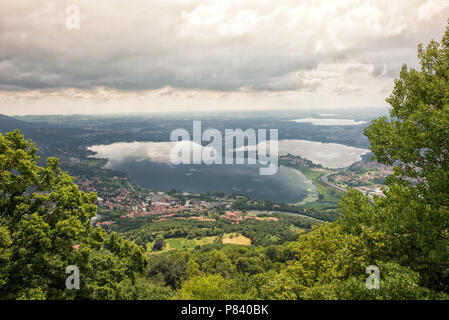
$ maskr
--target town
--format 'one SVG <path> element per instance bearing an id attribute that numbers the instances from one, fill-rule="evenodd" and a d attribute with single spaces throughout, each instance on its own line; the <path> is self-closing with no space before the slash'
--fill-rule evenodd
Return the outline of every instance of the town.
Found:
<path id="1" fill-rule="evenodd" d="M 128 180 L 128 178 L 115 176 L 111 179 L 97 177 L 90 179 L 85 179 L 77 182 L 81 190 L 88 192 L 95 192 L 97 195 L 98 214 L 92 219 L 92 223 L 98 226 L 113 226 L 117 224 L 117 220 L 106 220 L 103 218 L 115 217 L 119 219 L 130 219 L 148 216 L 157 216 L 156 222 L 164 221 L 168 219 L 172 219 L 183 220 L 188 219 L 213 222 L 218 217 L 223 218 L 229 221 L 233 224 L 238 224 L 247 219 L 253 219 L 259 221 L 278 221 L 277 217 L 262 217 L 247 215 L 244 212 L 232 210 L 232 204 L 239 196 L 233 197 L 229 197 L 223 194 L 213 195 L 207 201 L 200 199 L 205 196 L 197 193 L 181 192 L 167 192 L 137 191 Z M 257 201 L 250 201 L 250 203 L 257 204 Z"/>

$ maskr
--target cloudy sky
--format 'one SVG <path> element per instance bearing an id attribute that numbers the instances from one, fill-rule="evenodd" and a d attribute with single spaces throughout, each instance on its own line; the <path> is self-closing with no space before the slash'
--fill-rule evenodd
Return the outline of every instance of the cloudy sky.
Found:
<path id="1" fill-rule="evenodd" d="M 0 4 L 0 114 L 48 114 L 103 113 L 230 109 L 322 108 L 383 106 L 403 62 L 416 67 L 416 45 L 433 39 L 440 40 L 449 17 L 449 0 L 272 0 L 228 0 L 206 1 L 174 0 L 149 1 L 133 0 L 72 0 L 2 0 Z M 67 19 L 73 23 L 73 11 L 65 13 L 68 5 L 79 7 L 79 29 L 67 29 Z"/>

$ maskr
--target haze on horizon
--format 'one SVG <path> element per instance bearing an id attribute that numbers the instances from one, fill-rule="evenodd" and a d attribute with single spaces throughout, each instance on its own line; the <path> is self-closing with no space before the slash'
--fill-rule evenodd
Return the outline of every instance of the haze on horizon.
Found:
<path id="1" fill-rule="evenodd" d="M 75 0 L 68 3 L 56 0 L 38 2 L 29 0 L 3 0 L 0 6 L 0 113 L 12 115 L 27 114 L 102 114 L 161 111 L 282 109 L 356 107 L 383 107 L 403 63 L 417 67 L 416 47 L 418 43 L 427 44 L 431 39 L 440 40 L 449 16 L 449 0 L 370 0 L 240 1 L 209 1 L 175 0 L 146 3 L 136 0 Z M 66 29 L 67 5 L 77 5 L 80 10 L 80 30 Z"/>

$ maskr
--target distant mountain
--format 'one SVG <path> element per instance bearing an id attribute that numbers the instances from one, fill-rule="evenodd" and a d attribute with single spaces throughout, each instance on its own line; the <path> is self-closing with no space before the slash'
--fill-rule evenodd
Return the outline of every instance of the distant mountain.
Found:
<path id="1" fill-rule="evenodd" d="M 0 132 L 4 133 L 10 131 L 17 129 L 32 128 L 36 126 L 36 124 L 20 120 L 19 120 L 15 118 L 0 114 Z"/>
<path id="2" fill-rule="evenodd" d="M 61 150 L 67 150 L 67 148 L 75 150 L 83 143 L 83 139 L 78 136 L 88 133 L 88 130 L 71 126 L 54 124 L 46 122 L 31 122 L 20 120 L 15 118 L 0 114 L 0 132 L 4 133 L 19 129 L 26 139 L 30 139 L 42 145 L 46 145 L 48 150 L 53 150 L 55 153 Z"/>

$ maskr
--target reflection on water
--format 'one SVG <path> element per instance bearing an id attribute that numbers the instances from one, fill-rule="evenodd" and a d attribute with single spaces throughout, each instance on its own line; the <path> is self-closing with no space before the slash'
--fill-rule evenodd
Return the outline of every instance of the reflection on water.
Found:
<path id="1" fill-rule="evenodd" d="M 135 183 L 152 190 L 159 191 L 167 191 L 174 188 L 190 192 L 213 192 L 220 191 L 229 194 L 236 192 L 248 194 L 254 199 L 260 199 L 291 203 L 299 202 L 306 198 L 310 192 L 316 193 L 316 188 L 300 171 L 289 168 L 280 167 L 276 174 L 264 176 L 259 175 L 259 165 L 208 165 L 204 164 L 198 165 L 172 165 L 169 160 L 169 151 L 172 144 L 168 142 L 136 142 L 132 143 L 119 143 L 103 146 L 93 146 L 89 149 L 97 152 L 96 158 L 108 158 L 107 168 L 123 171 L 127 173 Z"/>
<path id="2" fill-rule="evenodd" d="M 368 149 L 362 149 L 334 143 L 325 143 L 302 140 L 280 140 L 278 146 L 278 151 L 280 155 L 290 154 L 303 157 L 317 164 L 330 168 L 340 168 L 349 166 L 353 163 L 361 160 L 360 156 L 368 152 Z M 115 143 L 108 145 L 96 145 L 88 148 L 97 153 L 96 157 L 101 158 L 108 158 L 107 168 L 111 168 L 119 166 L 123 162 L 148 160 L 152 162 L 170 164 L 170 151 L 176 142 L 133 142 L 131 143 Z"/>
<path id="3" fill-rule="evenodd" d="M 109 167 L 118 170 L 126 172 L 135 183 L 152 190 L 159 191 L 167 191 L 173 188 L 190 192 L 213 192 L 220 191 L 229 194 L 236 192 L 248 194 L 254 199 L 262 199 L 290 203 L 294 203 L 304 200 L 310 191 L 317 189 L 301 172 L 290 168 L 280 167 L 277 173 L 271 176 L 259 176 L 259 165 L 171 165 L 144 160 L 138 161 L 131 160 L 121 162 Z"/>
<path id="4" fill-rule="evenodd" d="M 109 145 L 96 145 L 88 149 L 97 152 L 96 157 L 109 159 L 105 167 L 126 172 L 135 183 L 156 191 L 167 191 L 173 188 L 191 192 L 212 192 L 219 191 L 227 193 L 240 192 L 250 195 L 254 199 L 263 199 L 289 203 L 301 202 L 311 192 L 316 193 L 316 188 L 300 171 L 281 166 L 276 174 L 271 176 L 259 176 L 259 165 L 205 165 L 174 165 L 170 163 L 170 151 L 174 142 L 134 142 L 132 143 L 116 143 Z M 339 144 L 329 144 L 300 140 L 280 140 L 279 145 L 279 154 L 292 154 L 301 156 L 327 167 L 337 168 L 347 166 L 361 159 L 360 156 L 369 150 L 350 147 Z"/>
<path id="5" fill-rule="evenodd" d="M 368 149 L 357 148 L 335 143 L 325 143 L 302 140 L 281 140 L 279 143 L 279 154 L 285 154 L 289 153 L 293 155 L 300 156 L 309 160 L 316 164 L 320 164 L 325 167 L 330 168 L 341 168 L 349 166 L 353 163 L 361 160 L 361 155 L 369 152 Z"/>

